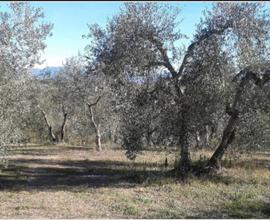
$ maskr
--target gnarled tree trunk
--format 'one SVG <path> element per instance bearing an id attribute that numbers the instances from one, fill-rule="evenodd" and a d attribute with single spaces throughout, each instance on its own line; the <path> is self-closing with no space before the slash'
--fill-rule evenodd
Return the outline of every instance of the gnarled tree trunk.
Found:
<path id="1" fill-rule="evenodd" d="M 267 67 L 265 71 L 264 69 L 264 73 L 263 77 L 262 77 L 248 68 L 246 68 L 238 73 L 237 76 L 243 76 L 237 88 L 235 96 L 233 102 L 232 107 L 227 107 L 226 110 L 227 113 L 230 117 L 227 125 L 225 129 L 224 130 L 221 142 L 216 150 L 210 159 L 207 165 L 208 168 L 213 168 L 215 169 L 220 167 L 220 163 L 223 156 L 225 152 L 234 139 L 237 124 L 239 116 L 239 111 L 237 108 L 237 106 L 241 100 L 245 85 L 250 81 L 253 80 L 255 84 L 259 86 L 263 86 L 264 84 L 270 80 L 270 72 L 268 68 Z"/>
<path id="2" fill-rule="evenodd" d="M 221 142 L 216 150 L 209 161 L 208 164 L 211 168 L 216 168 L 214 169 L 220 168 L 221 165 L 220 164 L 222 158 L 225 152 L 234 139 L 235 133 L 235 128 L 237 124 L 238 118 L 238 113 L 235 113 L 234 115 L 230 117 L 229 121 L 223 133 L 222 139 Z"/>
<path id="3" fill-rule="evenodd" d="M 188 172 L 190 171 L 191 165 L 190 153 L 189 148 L 188 136 L 187 113 L 185 108 L 181 114 L 180 124 L 181 123 L 179 139 L 180 154 L 180 158 L 177 169 L 177 175 L 179 175 L 182 179 L 186 179 Z"/>

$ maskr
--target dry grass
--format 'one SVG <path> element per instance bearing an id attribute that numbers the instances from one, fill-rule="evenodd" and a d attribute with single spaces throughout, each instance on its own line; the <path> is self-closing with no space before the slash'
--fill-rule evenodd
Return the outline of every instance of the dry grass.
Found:
<path id="1" fill-rule="evenodd" d="M 261 152 L 251 157 L 243 154 L 239 160 L 232 160 L 228 157 L 224 160 L 225 172 L 219 175 L 201 179 L 191 177 L 187 184 L 182 184 L 171 178 L 165 176 L 164 160 L 165 152 L 153 150 L 144 152 L 133 162 L 127 160 L 122 150 L 117 149 L 98 152 L 86 147 L 58 146 L 29 146 L 10 150 L 9 167 L 0 174 L 0 218 L 35 218 L 39 217 L 46 218 L 198 218 L 270 218 L 270 157 L 269 152 Z M 191 158 L 196 159 L 210 156 L 211 152 L 194 152 Z M 170 168 L 174 163 L 174 153 L 172 152 L 168 155 Z"/>

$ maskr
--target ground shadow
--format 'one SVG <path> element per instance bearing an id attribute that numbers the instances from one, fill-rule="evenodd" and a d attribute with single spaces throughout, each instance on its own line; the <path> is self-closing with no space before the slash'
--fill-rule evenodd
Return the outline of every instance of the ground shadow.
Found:
<path id="1" fill-rule="evenodd" d="M 132 187 L 152 179 L 160 179 L 170 177 L 174 174 L 166 171 L 172 167 L 165 169 L 164 164 L 155 162 L 133 162 L 128 160 L 124 161 L 110 160 L 71 160 L 58 159 L 36 158 L 34 156 L 43 156 L 63 154 L 68 151 L 75 153 L 78 151 L 85 152 L 91 149 L 88 147 L 59 146 L 41 147 L 30 147 L 13 149 L 13 155 L 26 155 L 33 156 L 31 158 L 16 157 L 9 159 L 9 167 L 3 170 L 4 171 L 0 176 L 0 190 L 30 190 L 34 189 L 45 190 L 57 190 L 61 189 L 68 190 L 74 190 L 77 186 L 94 187 Z M 235 183 L 247 183 L 243 180 L 235 177 L 220 175 L 211 175 L 203 177 L 199 179 L 228 185 Z M 246 164 L 255 163 L 257 168 L 269 165 L 269 161 L 255 159 L 251 161 L 235 161 L 232 166 L 246 167 Z M 225 168 L 230 166 L 225 163 Z"/>
<path id="2" fill-rule="evenodd" d="M 3 170 L 5 175 L 0 176 L 0 190 L 32 190 L 36 189 L 43 190 L 57 190 L 61 189 L 72 190 L 71 188 L 80 186 L 91 187 L 132 187 L 137 184 L 143 182 L 148 178 L 155 176 L 160 176 L 164 175 L 164 172 L 158 169 L 157 164 L 131 163 L 128 161 L 101 161 L 79 160 L 58 160 L 36 159 L 11 159 L 9 162 L 9 167 Z M 149 170 L 151 167 L 156 169 Z"/>

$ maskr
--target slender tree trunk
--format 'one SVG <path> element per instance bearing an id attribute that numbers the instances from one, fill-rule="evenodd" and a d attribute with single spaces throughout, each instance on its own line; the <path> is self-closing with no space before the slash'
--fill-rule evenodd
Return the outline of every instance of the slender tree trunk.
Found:
<path id="1" fill-rule="evenodd" d="M 50 123 L 49 122 L 47 115 L 44 110 L 40 109 L 42 113 L 45 120 L 46 124 L 48 128 L 48 130 L 49 136 L 54 143 L 55 141 L 56 143 L 57 139 L 52 129 L 52 127 Z"/>
<path id="2" fill-rule="evenodd" d="M 209 147 L 210 144 L 209 143 L 210 134 L 209 127 L 210 126 L 206 125 L 205 130 L 206 134 L 205 135 L 205 142 L 204 147 Z"/>
<path id="3" fill-rule="evenodd" d="M 150 146 L 151 136 L 151 132 L 149 128 L 148 127 L 146 134 L 146 139 L 148 148 Z"/>
<path id="4" fill-rule="evenodd" d="M 196 131 L 196 138 L 195 136 L 196 142 L 196 146 L 194 146 L 198 149 L 202 148 L 201 147 L 201 143 L 200 145 L 201 140 L 200 133 L 199 131 Z"/>
<path id="5" fill-rule="evenodd" d="M 98 151 L 101 151 L 102 150 L 101 141 L 101 136 L 99 126 L 99 124 L 97 124 L 96 133 L 96 146 Z"/>
<path id="6" fill-rule="evenodd" d="M 212 147 L 212 144 L 210 142 L 213 138 L 216 132 L 217 128 L 212 125 L 210 127 L 209 141 L 209 146 L 207 147 Z"/>
<path id="7" fill-rule="evenodd" d="M 52 127 L 50 126 L 48 127 L 49 133 L 49 135 L 51 139 L 53 142 L 57 142 L 57 139 L 52 130 Z"/>
<path id="8" fill-rule="evenodd" d="M 93 108 L 92 109 L 93 105 L 92 107 L 89 103 L 87 104 L 89 109 L 92 124 L 94 127 L 94 128 L 96 136 L 96 141 L 95 139 L 96 144 L 96 148 L 99 152 L 100 151 L 102 150 L 101 141 L 100 126 L 100 125 L 95 122 Z"/>
<path id="9" fill-rule="evenodd" d="M 109 131 L 108 138 L 110 142 L 111 144 L 112 142 L 112 131 L 111 127 L 109 127 Z"/>
<path id="10" fill-rule="evenodd" d="M 63 117 L 64 115 L 63 121 L 61 126 L 60 135 L 60 141 L 63 142 L 64 140 L 65 133 L 65 129 L 67 118 L 67 112 L 64 111 L 64 107 L 63 110 Z"/>

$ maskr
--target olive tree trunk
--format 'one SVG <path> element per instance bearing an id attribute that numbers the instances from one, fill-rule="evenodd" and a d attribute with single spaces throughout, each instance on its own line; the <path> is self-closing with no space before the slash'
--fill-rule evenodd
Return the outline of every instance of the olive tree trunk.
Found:
<path id="1" fill-rule="evenodd" d="M 63 121 L 61 126 L 60 135 L 60 141 L 63 142 L 64 140 L 65 134 L 65 130 L 67 119 L 67 115 L 68 115 L 66 111 L 65 112 L 64 107 L 62 108 L 63 112 Z"/>
<path id="2" fill-rule="evenodd" d="M 218 147 L 212 156 L 209 161 L 208 166 L 212 168 L 216 168 L 216 169 L 221 167 L 221 165 L 220 163 L 223 156 L 225 152 L 229 146 L 233 141 L 235 136 L 236 127 L 238 119 L 238 114 L 234 114 L 234 115 L 230 117 L 229 121 L 225 129 L 224 128 L 222 139 Z"/>
<path id="3" fill-rule="evenodd" d="M 187 113 L 185 108 L 182 113 L 181 111 L 180 126 L 179 144 L 180 152 L 180 159 L 178 163 L 177 170 L 177 175 L 181 177 L 182 179 L 186 179 L 187 175 L 190 170 L 191 166 L 190 152 L 189 148 L 188 131 L 188 126 Z"/>
<path id="4" fill-rule="evenodd" d="M 216 150 L 210 159 L 207 165 L 208 168 L 218 168 L 220 167 L 220 163 L 223 156 L 227 149 L 234 139 L 237 125 L 239 117 L 239 111 L 237 107 L 242 98 L 243 93 L 245 88 L 245 86 L 248 82 L 252 80 L 258 86 L 262 86 L 267 82 L 270 80 L 270 73 L 269 69 L 266 69 L 265 74 L 262 78 L 260 75 L 259 77 L 257 73 L 252 71 L 247 68 L 241 71 L 236 75 L 238 76 L 242 76 L 240 82 L 237 87 L 235 96 L 233 102 L 232 107 L 228 107 L 226 108 L 226 112 L 230 117 L 228 123 L 223 132 L 223 134 L 221 142 Z"/>
<path id="5" fill-rule="evenodd" d="M 52 127 L 48 119 L 48 117 L 44 110 L 43 110 L 40 108 L 41 111 L 45 120 L 48 130 L 48 133 L 50 138 L 53 142 L 57 142 L 57 140 L 56 136 L 53 131 Z"/>
<path id="6" fill-rule="evenodd" d="M 99 101 L 101 97 L 100 95 L 97 100 L 95 101 L 97 102 L 91 103 L 93 104 L 87 103 L 87 105 L 89 110 L 91 122 L 94 128 L 96 137 L 95 136 L 96 149 L 99 151 L 103 150 L 102 149 L 101 141 L 100 126 L 95 120 L 93 107 L 96 106 Z"/>

